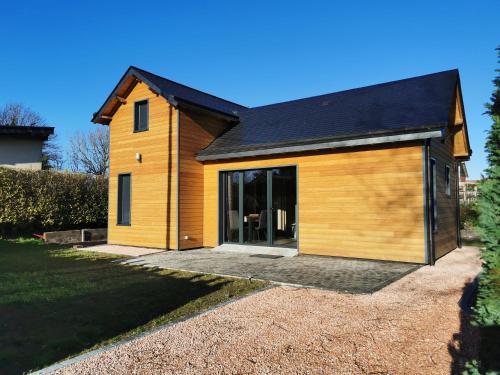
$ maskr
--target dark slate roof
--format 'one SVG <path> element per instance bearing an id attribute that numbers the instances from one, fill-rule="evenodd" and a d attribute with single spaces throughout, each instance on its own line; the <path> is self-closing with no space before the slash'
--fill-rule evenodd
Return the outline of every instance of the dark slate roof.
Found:
<path id="1" fill-rule="evenodd" d="M 30 138 L 46 140 L 48 137 L 54 133 L 54 127 L 30 126 L 20 126 L 0 125 L 0 136 L 5 136 L 19 138 Z"/>
<path id="2" fill-rule="evenodd" d="M 446 126 L 458 79 L 458 70 L 450 70 L 442 72 L 334 93 L 258 107 L 238 110 L 240 122 L 226 132 L 198 154 L 199 157 L 229 153 L 294 145 L 367 137 L 374 135 L 397 134 L 411 133 Z"/>
<path id="3" fill-rule="evenodd" d="M 167 98 L 172 97 L 181 100 L 215 111 L 234 116 L 241 110 L 247 109 L 247 107 L 238 104 L 218 97 L 189 87 L 170 80 L 146 71 L 133 66 L 129 68 L 134 71 L 161 90 L 161 95 Z"/>

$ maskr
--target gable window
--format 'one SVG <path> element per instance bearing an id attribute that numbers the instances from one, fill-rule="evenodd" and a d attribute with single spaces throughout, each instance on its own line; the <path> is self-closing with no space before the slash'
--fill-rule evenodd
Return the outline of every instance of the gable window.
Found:
<path id="1" fill-rule="evenodd" d="M 144 131 L 148 130 L 148 100 L 143 100 L 134 103 L 134 132 Z"/>
<path id="2" fill-rule="evenodd" d="M 131 215 L 130 211 L 131 205 L 131 174 L 119 174 L 118 177 L 118 188 L 117 223 L 120 225 L 130 225 L 131 221 Z"/>
<path id="3" fill-rule="evenodd" d="M 451 197 L 451 180 L 450 171 L 450 167 L 449 165 L 445 165 L 445 187 L 446 195 L 449 197 Z"/>

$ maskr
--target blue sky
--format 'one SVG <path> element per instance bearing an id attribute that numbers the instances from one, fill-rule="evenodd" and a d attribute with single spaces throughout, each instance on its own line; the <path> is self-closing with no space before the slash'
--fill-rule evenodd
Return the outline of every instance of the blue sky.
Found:
<path id="1" fill-rule="evenodd" d="M 348 1 L 254 1 L 248 2 L 228 1 L 148 2 L 108 1 L 49 1 L 4 1 L 0 17 L 0 34 L 1 38 L 0 69 L 3 74 L 0 87 L 0 105 L 10 102 L 22 102 L 42 114 L 55 127 L 62 145 L 66 148 L 68 137 L 76 131 L 89 129 L 91 116 L 99 107 L 129 65 L 135 65 L 177 81 L 245 105 L 252 106 L 321 94 L 455 68 L 460 70 L 473 156 L 468 165 L 470 178 L 478 178 L 485 167 L 484 139 L 491 122 L 482 113 L 491 93 L 496 61 L 495 47 L 500 44 L 500 33 L 497 26 L 500 1 L 368 1 L 364 2 Z"/>

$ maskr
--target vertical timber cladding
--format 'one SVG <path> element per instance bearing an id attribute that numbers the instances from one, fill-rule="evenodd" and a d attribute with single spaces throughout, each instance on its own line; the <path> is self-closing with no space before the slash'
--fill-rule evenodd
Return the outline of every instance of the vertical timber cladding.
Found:
<path id="1" fill-rule="evenodd" d="M 422 143 L 397 146 L 367 147 L 350 150 L 297 154 L 281 156 L 238 159 L 227 161 L 204 162 L 204 246 L 218 246 L 218 174 L 222 170 L 269 167 L 284 165 L 297 165 L 298 193 L 298 218 L 299 252 L 305 254 L 328 255 L 425 263 L 424 213 L 423 204 L 423 174 Z"/>
<path id="2" fill-rule="evenodd" d="M 203 237 L 204 229 L 203 225 L 204 193 L 204 168 L 203 163 L 195 159 L 197 153 L 209 145 L 217 136 L 221 134 L 228 125 L 226 121 L 191 111 L 187 111 L 180 109 L 180 171 L 179 222 L 180 226 L 179 233 L 179 249 L 186 249 L 203 247 Z M 216 216 L 212 220 L 217 220 Z"/>
<path id="3" fill-rule="evenodd" d="M 457 169 L 456 160 L 453 155 L 453 137 L 448 131 L 443 139 L 432 139 L 430 146 L 430 156 L 436 160 L 436 189 L 437 211 L 437 229 L 433 234 L 436 259 L 444 255 L 457 247 L 457 206 L 458 204 L 456 190 Z M 450 195 L 446 194 L 445 166 L 450 166 Z"/>
<path id="4" fill-rule="evenodd" d="M 176 138 L 176 110 L 162 97 L 155 94 L 143 83 L 138 83 L 114 115 L 110 125 L 110 164 L 109 197 L 108 243 L 161 248 L 175 248 L 176 232 Z M 117 176 L 121 173 L 131 173 L 131 226 L 117 226 Z M 145 99 L 149 100 L 149 130 L 134 133 L 134 102 Z M 136 160 L 136 153 L 140 153 L 142 158 L 140 162 Z"/>

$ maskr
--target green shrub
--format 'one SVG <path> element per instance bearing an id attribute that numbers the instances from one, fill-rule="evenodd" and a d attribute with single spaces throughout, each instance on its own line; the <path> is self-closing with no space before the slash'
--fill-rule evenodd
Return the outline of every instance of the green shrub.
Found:
<path id="1" fill-rule="evenodd" d="M 480 185 L 480 196 L 478 205 L 480 214 L 479 219 L 479 229 L 482 240 L 485 245 L 481 252 L 481 257 L 484 261 L 482 271 L 480 277 L 479 289 L 475 313 L 475 320 L 479 325 L 487 327 L 500 325 L 500 177 L 500 166 L 495 166 L 490 169 L 490 178 L 484 181 Z"/>
<path id="2" fill-rule="evenodd" d="M 478 224 L 479 214 L 476 202 L 471 202 L 469 203 L 460 203 L 460 217 L 461 229 L 468 227 L 476 227 Z"/>
<path id="3" fill-rule="evenodd" d="M 107 181 L 105 177 L 65 172 L 17 170 L 5 168 L 0 168 L 0 236 L 9 237 L 14 237 L 47 231 L 73 229 L 85 227 L 104 227 L 107 222 Z"/>
<path id="4" fill-rule="evenodd" d="M 481 250 L 481 257 L 484 261 L 482 270 L 479 279 L 479 286 L 476 304 L 474 311 L 474 323 L 479 326 L 481 339 L 479 360 L 469 363 L 469 370 L 476 368 L 483 374 L 498 373 L 500 366 L 500 358 L 497 351 L 500 346 L 500 74 L 494 80 L 495 88 L 491 98 L 491 103 L 486 104 L 487 112 L 493 122 L 488 134 L 485 147 L 488 163 L 486 171 L 486 179 L 480 183 L 478 204 L 479 214 L 479 230 L 484 246 Z M 500 46 L 497 50 L 500 63 Z M 500 73 L 500 69 L 496 69 L 497 73 Z"/>

